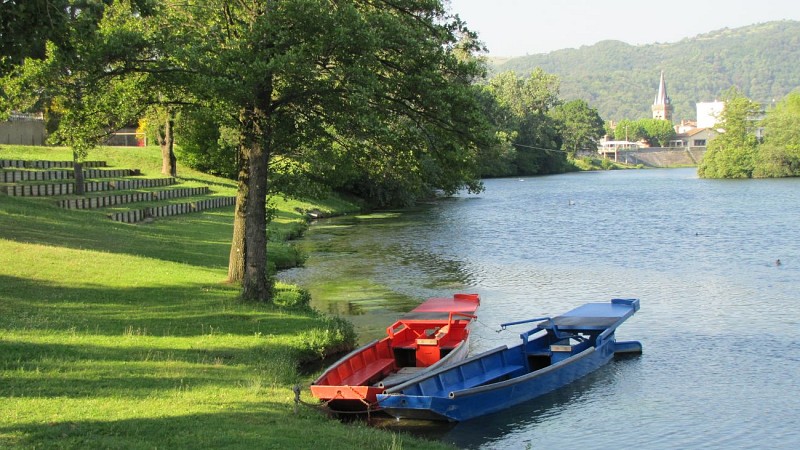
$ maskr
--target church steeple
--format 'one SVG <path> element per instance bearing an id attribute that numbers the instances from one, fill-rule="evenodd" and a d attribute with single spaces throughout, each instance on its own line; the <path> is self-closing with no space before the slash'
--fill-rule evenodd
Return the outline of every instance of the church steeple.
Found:
<path id="1" fill-rule="evenodd" d="M 655 119 L 671 121 L 672 117 L 673 107 L 670 99 L 667 93 L 665 80 L 663 70 L 661 74 L 659 86 L 652 108 L 653 118 Z"/>

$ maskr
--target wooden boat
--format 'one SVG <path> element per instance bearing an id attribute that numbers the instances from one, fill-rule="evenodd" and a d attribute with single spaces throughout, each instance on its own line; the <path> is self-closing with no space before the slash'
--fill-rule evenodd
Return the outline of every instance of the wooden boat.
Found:
<path id="1" fill-rule="evenodd" d="M 530 400 L 566 385 L 606 364 L 618 353 L 641 353 L 642 347 L 638 341 L 617 342 L 614 334 L 616 329 L 639 309 L 639 299 L 614 299 L 607 303 L 588 303 L 555 318 L 544 317 L 503 324 L 502 327 L 538 321 L 534 328 L 521 334 L 521 343 L 510 348 L 503 346 L 469 358 L 448 367 L 431 371 L 411 381 L 386 389 L 385 393 L 378 395 L 379 406 L 385 412 L 396 417 L 453 421 L 464 421 L 495 412 Z"/>
<path id="2" fill-rule="evenodd" d="M 481 302 L 478 294 L 456 294 L 451 298 L 430 298 L 387 328 L 387 336 L 355 350 L 337 361 L 311 384 L 312 395 L 324 402 L 333 411 L 358 411 L 376 408 L 376 395 L 387 388 L 422 375 L 424 370 L 438 368 L 464 359 L 468 352 L 469 327 Z"/>

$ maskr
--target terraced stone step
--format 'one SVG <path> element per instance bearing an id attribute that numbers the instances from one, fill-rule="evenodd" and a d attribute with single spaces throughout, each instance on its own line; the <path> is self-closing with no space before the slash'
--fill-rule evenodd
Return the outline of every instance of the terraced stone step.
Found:
<path id="1" fill-rule="evenodd" d="M 128 190 L 145 188 L 160 187 L 174 185 L 176 182 L 175 178 L 170 177 L 168 178 L 144 179 L 133 179 L 102 181 L 91 181 L 85 182 L 85 192 L 95 192 L 113 190 Z M 11 185 L 6 187 L 6 192 L 12 196 L 44 196 L 67 195 L 75 193 L 75 183 L 57 183 L 55 184 L 43 184 Z"/>
<path id="2" fill-rule="evenodd" d="M 47 169 L 54 168 L 74 168 L 74 161 L 53 161 L 31 160 L 0 160 L 0 168 L 10 167 L 21 168 Z M 83 168 L 107 167 L 106 161 L 84 161 L 82 164 Z"/>
<path id="3" fill-rule="evenodd" d="M 100 208 L 122 204 L 151 201 L 155 201 L 194 196 L 205 195 L 210 193 L 209 187 L 205 186 L 204 187 L 188 188 L 179 188 L 147 192 L 142 192 L 105 196 L 89 197 L 74 199 L 67 199 L 58 201 L 57 205 L 62 208 L 69 209 L 87 209 Z"/>
<path id="4" fill-rule="evenodd" d="M 27 181 L 50 181 L 57 180 L 74 179 L 74 170 L 9 170 L 5 169 L 0 171 L 0 183 L 11 183 Z M 85 179 L 112 178 L 117 178 L 140 175 L 140 171 L 136 169 L 86 169 L 82 171 Z"/>
<path id="5" fill-rule="evenodd" d="M 193 202 L 165 205 L 112 213 L 108 217 L 113 220 L 126 223 L 137 223 L 145 220 L 184 214 L 234 205 L 236 200 L 235 195 L 230 197 L 217 197 Z"/>

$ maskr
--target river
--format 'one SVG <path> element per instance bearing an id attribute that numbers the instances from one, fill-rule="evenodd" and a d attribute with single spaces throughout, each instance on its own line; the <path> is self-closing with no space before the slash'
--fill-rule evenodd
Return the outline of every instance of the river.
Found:
<path id="1" fill-rule="evenodd" d="M 471 345 L 472 353 L 517 342 L 519 329 L 497 332 L 499 323 L 564 312 L 589 301 L 606 301 L 616 297 L 641 299 L 641 310 L 618 329 L 617 339 L 642 341 L 643 355 L 616 360 L 583 380 L 530 403 L 488 417 L 437 430 L 432 436 L 463 448 L 635 448 L 658 449 L 711 448 L 797 448 L 800 443 L 800 220 L 800 179 L 758 180 L 702 180 L 692 168 L 575 173 L 543 177 L 486 180 L 484 193 L 441 200 L 410 211 L 329 219 L 314 225 L 299 244 L 310 254 L 305 268 L 285 272 L 281 277 L 309 288 L 317 308 L 351 318 L 364 342 L 378 336 L 396 317 L 426 297 L 463 292 L 478 292 L 483 298 Z"/>

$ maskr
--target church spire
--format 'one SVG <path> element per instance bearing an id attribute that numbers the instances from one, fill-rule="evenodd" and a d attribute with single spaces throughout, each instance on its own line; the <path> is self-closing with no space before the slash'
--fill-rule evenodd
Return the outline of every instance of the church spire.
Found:
<path id="1" fill-rule="evenodd" d="M 665 80 L 663 71 L 661 71 L 660 81 L 659 86 L 658 92 L 655 98 L 654 105 L 663 105 L 670 104 L 671 101 L 667 94 Z"/>
<path id="2" fill-rule="evenodd" d="M 663 70 L 661 72 L 659 87 L 652 108 L 653 118 L 655 119 L 671 121 L 673 108 L 666 89 L 666 84 Z"/>

